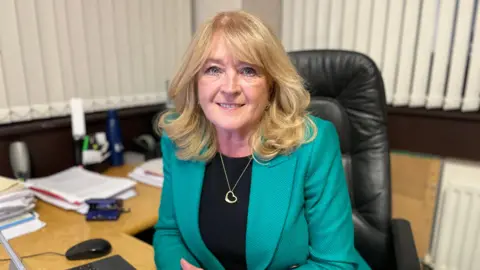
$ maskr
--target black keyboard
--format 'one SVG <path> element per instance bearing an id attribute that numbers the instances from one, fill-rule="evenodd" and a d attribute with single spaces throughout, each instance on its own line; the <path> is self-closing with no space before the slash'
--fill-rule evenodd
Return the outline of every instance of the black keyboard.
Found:
<path id="1" fill-rule="evenodd" d="M 135 268 L 119 255 L 116 255 L 102 259 L 86 264 L 76 267 L 67 270 L 135 270 Z"/>

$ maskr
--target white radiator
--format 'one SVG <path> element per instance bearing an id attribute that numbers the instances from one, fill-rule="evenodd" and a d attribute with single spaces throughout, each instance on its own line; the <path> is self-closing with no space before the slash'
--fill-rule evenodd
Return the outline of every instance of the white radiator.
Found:
<path id="1" fill-rule="evenodd" d="M 441 182 L 435 220 L 430 248 L 424 261 L 436 270 L 476 270 L 480 268 L 480 164 L 465 162 L 454 160 L 446 160 L 443 165 Z"/>
<path id="2" fill-rule="evenodd" d="M 466 112 L 480 110 L 480 43 L 480 13 L 479 0 L 283 0 L 283 16 L 282 41 L 288 51 L 312 49 L 338 49 L 353 50 L 367 54 L 375 61 L 382 73 L 385 83 L 387 103 L 393 106 L 423 107 L 429 109 L 460 110 Z"/>

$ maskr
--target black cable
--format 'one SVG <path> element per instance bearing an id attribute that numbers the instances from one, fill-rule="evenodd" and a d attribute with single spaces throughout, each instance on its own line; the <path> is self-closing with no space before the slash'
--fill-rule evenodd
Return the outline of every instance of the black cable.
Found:
<path id="1" fill-rule="evenodd" d="M 44 253 L 40 253 L 28 255 L 20 257 L 20 259 L 23 259 L 33 257 L 44 255 L 50 254 L 53 255 L 65 256 L 66 255 L 61 253 L 55 252 L 42 252 Z M 7 259 L 0 259 L 0 262 L 4 261 L 8 261 L 12 259 L 9 258 Z"/>

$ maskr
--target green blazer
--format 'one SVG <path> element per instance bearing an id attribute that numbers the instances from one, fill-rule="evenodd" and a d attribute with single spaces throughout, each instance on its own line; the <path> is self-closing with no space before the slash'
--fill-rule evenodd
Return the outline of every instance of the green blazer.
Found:
<path id="1" fill-rule="evenodd" d="M 349 194 L 342 164 L 338 138 L 334 126 L 329 122 L 312 117 L 318 129 L 318 134 L 312 142 L 303 145 L 291 154 L 278 156 L 266 164 L 254 162 L 252 170 L 252 178 L 246 237 L 246 258 L 248 269 L 310 269 L 370 269 L 354 247 L 354 232 Z M 175 155 L 175 144 L 164 135 L 161 142 L 165 175 L 159 214 L 159 219 L 156 225 L 153 243 L 155 254 L 155 261 L 158 269 L 180 269 L 180 259 L 184 258 L 192 264 L 205 269 L 224 269 L 204 243 L 199 230 L 199 205 L 206 162 L 178 160 Z"/>

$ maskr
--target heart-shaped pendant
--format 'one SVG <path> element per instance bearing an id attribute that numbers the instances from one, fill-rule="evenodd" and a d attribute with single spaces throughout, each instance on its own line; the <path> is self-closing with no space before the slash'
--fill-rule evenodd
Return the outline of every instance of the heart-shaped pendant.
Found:
<path id="1" fill-rule="evenodd" d="M 225 201 L 228 203 L 232 204 L 237 202 L 237 198 L 233 192 L 232 191 L 228 191 L 225 196 Z"/>

